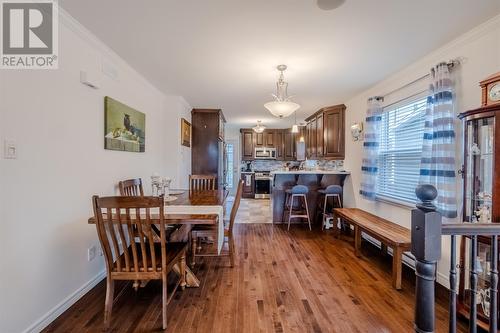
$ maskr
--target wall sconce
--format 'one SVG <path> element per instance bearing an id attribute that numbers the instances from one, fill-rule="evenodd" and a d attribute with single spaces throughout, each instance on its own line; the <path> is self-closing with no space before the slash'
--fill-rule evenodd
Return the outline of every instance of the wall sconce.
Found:
<path id="1" fill-rule="evenodd" d="M 359 141 L 362 137 L 363 127 L 363 123 L 361 122 L 357 123 L 355 123 L 350 127 L 351 131 L 351 136 L 352 134 L 353 141 Z"/>

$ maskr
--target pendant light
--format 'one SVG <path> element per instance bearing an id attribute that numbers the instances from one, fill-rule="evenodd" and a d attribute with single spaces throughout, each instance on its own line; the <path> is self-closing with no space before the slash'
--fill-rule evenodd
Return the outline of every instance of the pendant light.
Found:
<path id="1" fill-rule="evenodd" d="M 293 134 L 299 133 L 299 128 L 297 124 L 297 120 L 296 113 L 298 111 L 295 111 L 295 121 L 293 127 L 292 125 L 291 133 L 295 133 Z"/>
<path id="2" fill-rule="evenodd" d="M 300 108 L 300 105 L 291 101 L 287 93 L 287 89 L 288 83 L 284 81 L 284 77 L 283 72 L 287 69 L 287 65 L 280 65 L 276 67 L 280 73 L 279 78 L 276 84 L 277 88 L 277 92 L 275 96 L 273 93 L 275 100 L 264 104 L 264 107 L 270 111 L 273 115 L 279 118 L 284 118 L 289 116 L 298 109 Z"/>
<path id="3" fill-rule="evenodd" d="M 253 131 L 257 133 L 261 133 L 264 132 L 264 131 L 266 127 L 261 124 L 262 122 L 259 120 L 258 122 L 257 120 L 257 124 L 254 128 L 253 126 Z"/>

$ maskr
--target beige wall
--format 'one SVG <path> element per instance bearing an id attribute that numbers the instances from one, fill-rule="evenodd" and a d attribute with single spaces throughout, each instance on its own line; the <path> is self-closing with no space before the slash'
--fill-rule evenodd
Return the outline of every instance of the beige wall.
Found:
<path id="1" fill-rule="evenodd" d="M 174 178 L 175 182 L 182 185 L 190 171 L 190 149 L 180 147 L 180 116 L 190 119 L 190 107 L 182 97 L 164 95 L 71 18 L 62 13 L 60 23 L 59 70 L 0 70 L 0 138 L 2 146 L 5 139 L 16 140 L 19 157 L 15 160 L 0 159 L 0 290 L 0 332 L 38 331 L 103 277 L 104 264 L 101 256 L 90 262 L 87 259 L 87 249 L 98 244 L 95 228 L 87 224 L 87 218 L 92 214 L 91 199 L 92 194 L 109 195 L 116 193 L 116 185 L 119 180 L 132 177 L 142 177 L 145 182 L 145 191 L 150 194 L 149 176 L 154 172 Z M 134 153 L 104 150 L 103 146 L 104 98 L 106 94 L 146 114 L 146 153 Z M 80 70 L 93 71 L 100 82 L 100 88 L 96 90 L 83 85 L 79 81 Z M 101 65 L 103 60 L 115 67 L 117 74 L 116 80 L 102 74 Z"/>
<path id="2" fill-rule="evenodd" d="M 384 217 L 407 227 L 410 227 L 410 209 L 404 208 L 381 202 L 370 202 L 360 197 L 359 192 L 359 185 L 361 178 L 362 141 L 353 142 L 349 130 L 350 125 L 356 122 L 364 121 L 367 107 L 366 101 L 370 96 L 381 95 L 403 86 L 428 72 L 431 67 L 441 61 L 446 61 L 457 58 L 461 58 L 462 63 L 454 72 L 457 82 L 457 114 L 466 110 L 479 107 L 481 94 L 478 82 L 493 73 L 500 71 L 500 15 L 492 19 L 412 64 L 405 69 L 386 79 L 364 92 L 347 101 L 346 122 L 346 154 L 345 167 L 352 172 L 346 183 L 345 190 L 345 206 L 356 206 Z M 443 256 L 438 269 L 438 282 L 448 286 L 449 255 L 449 239 L 445 239 L 443 243 Z M 408 96 L 425 88 L 427 82 L 420 83 L 390 96 L 386 99 L 386 103 Z M 461 122 L 457 120 L 458 137 L 457 154 L 457 171 L 462 162 L 461 158 L 462 152 L 462 127 Z M 462 182 L 460 178 L 457 187 L 457 193 L 461 193 Z M 407 42 L 411 42 L 410 35 Z"/>

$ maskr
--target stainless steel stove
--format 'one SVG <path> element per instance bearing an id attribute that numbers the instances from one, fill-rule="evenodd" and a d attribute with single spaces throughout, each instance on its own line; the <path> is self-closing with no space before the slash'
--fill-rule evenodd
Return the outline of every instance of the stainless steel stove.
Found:
<path id="1" fill-rule="evenodd" d="M 273 178 L 270 173 L 270 171 L 256 171 L 255 174 L 255 199 L 269 199 L 271 195 L 272 189 Z"/>

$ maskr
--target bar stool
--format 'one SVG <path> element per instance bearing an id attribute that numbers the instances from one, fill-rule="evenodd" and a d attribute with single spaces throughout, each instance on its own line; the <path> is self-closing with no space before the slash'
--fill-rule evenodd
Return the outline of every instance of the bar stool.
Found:
<path id="1" fill-rule="evenodd" d="M 312 230 L 309 215 L 307 200 L 307 196 L 306 196 L 309 191 L 308 187 L 303 185 L 296 185 L 292 188 L 286 190 L 287 197 L 285 200 L 285 204 L 289 210 L 288 227 L 289 231 L 291 220 L 293 218 L 307 218 L 309 229 Z M 299 214 L 294 215 L 294 208 L 295 198 L 297 198 L 297 202 L 300 206 Z M 302 207 L 305 207 L 305 216 L 303 213 Z M 303 202 L 300 202 L 302 198 Z"/>
<path id="2" fill-rule="evenodd" d="M 332 198 L 332 204 L 335 209 L 335 201 L 337 201 L 338 207 L 342 207 L 342 204 L 341 195 L 343 191 L 342 187 L 338 185 L 330 185 L 325 189 L 321 189 L 317 191 L 321 194 L 324 195 L 323 210 L 322 217 L 322 230 L 324 229 L 326 222 L 326 218 L 331 216 L 334 214 L 328 213 L 326 211 L 327 207 L 329 198 Z"/>

